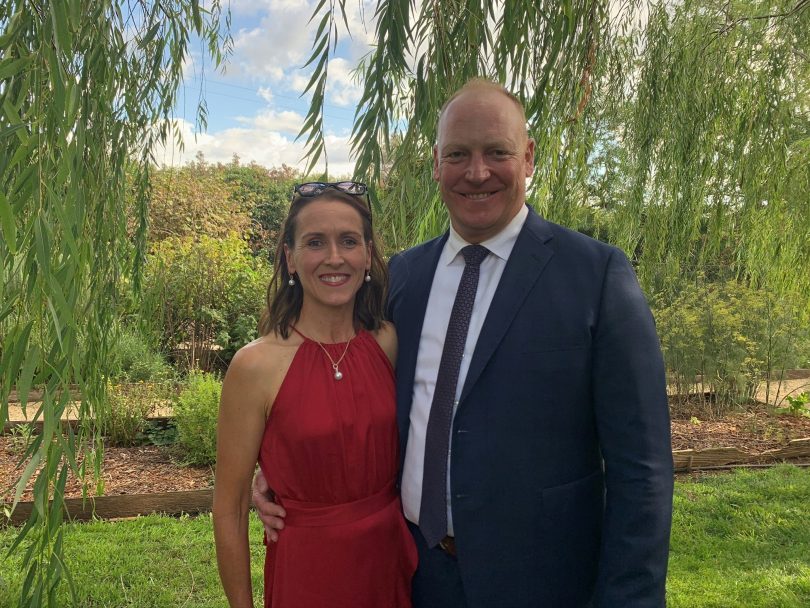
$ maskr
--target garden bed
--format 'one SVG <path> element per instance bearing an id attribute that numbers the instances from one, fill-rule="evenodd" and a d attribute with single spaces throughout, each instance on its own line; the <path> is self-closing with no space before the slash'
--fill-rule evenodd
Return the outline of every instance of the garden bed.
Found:
<path id="1" fill-rule="evenodd" d="M 673 413 L 672 426 L 672 450 L 703 450 L 709 448 L 734 447 L 751 454 L 762 453 L 784 447 L 792 440 L 810 437 L 810 417 L 789 414 L 760 403 L 755 403 L 743 410 L 728 413 L 719 418 L 708 420 L 702 419 L 685 409 L 680 413 Z"/>
<path id="2" fill-rule="evenodd" d="M 792 440 L 810 438 L 810 417 L 780 413 L 763 404 L 755 404 L 743 411 L 732 412 L 717 420 L 700 420 L 692 416 L 685 418 L 674 417 L 672 421 L 672 447 L 674 451 L 722 448 L 733 448 L 750 455 L 763 455 L 755 462 L 768 462 L 768 453 L 789 445 Z M 102 473 L 105 495 L 156 493 L 203 489 L 212 487 L 213 471 L 210 467 L 184 467 L 172 446 L 151 446 L 135 447 L 109 447 L 105 449 Z M 14 495 L 6 490 L 6 485 L 20 474 L 16 466 L 19 457 L 18 440 L 12 436 L 0 436 L 0 498 L 0 502 L 6 502 Z M 81 486 L 77 479 L 71 476 L 67 485 L 66 497 L 81 497 Z M 23 496 L 22 500 L 31 500 L 30 488 Z"/>
<path id="3" fill-rule="evenodd" d="M 184 491 L 210 488 L 213 483 L 213 469 L 209 467 L 198 467 L 182 466 L 171 447 L 161 446 L 142 446 L 138 447 L 105 447 L 102 471 L 103 495 L 127 495 Z M 15 467 L 19 459 L 19 453 L 13 436 L 0 437 L 0 502 L 9 502 L 13 497 L 13 489 L 7 489 L 8 483 L 19 476 L 20 469 Z M 78 498 L 82 496 L 81 484 L 72 474 L 68 479 L 65 497 Z M 32 500 L 33 479 L 20 500 Z"/>
<path id="4" fill-rule="evenodd" d="M 787 414 L 761 403 L 756 403 L 743 410 L 731 412 L 715 420 L 702 420 L 691 414 L 688 408 L 676 408 L 672 423 L 672 446 L 677 470 L 688 470 L 734 463 L 771 463 L 788 460 L 810 464 L 810 417 Z M 175 447 L 149 445 L 137 447 L 105 447 L 102 477 L 104 496 L 132 496 L 135 505 L 135 495 L 193 492 L 194 500 L 210 501 L 210 492 L 213 482 L 213 468 L 183 466 Z M 0 503 L 13 500 L 13 489 L 8 485 L 19 476 L 20 438 L 9 435 L 0 437 Z M 80 482 L 71 474 L 67 484 L 65 498 L 80 498 L 82 494 Z M 20 499 L 30 502 L 33 479 Z M 96 514 L 103 516 L 104 501 L 97 501 Z M 90 515 L 91 507 L 77 507 L 74 516 L 81 516 L 79 509 Z M 172 498 L 168 495 L 167 504 L 185 504 Z M 114 510 L 123 501 L 112 501 Z M 131 516 L 123 511 L 121 516 Z"/>

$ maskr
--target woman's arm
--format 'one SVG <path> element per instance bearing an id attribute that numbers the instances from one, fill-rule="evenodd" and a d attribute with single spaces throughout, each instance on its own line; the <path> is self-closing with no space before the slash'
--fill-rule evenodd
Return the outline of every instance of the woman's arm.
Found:
<path id="1" fill-rule="evenodd" d="M 217 429 L 217 460 L 213 506 L 213 519 L 217 558 L 220 577 L 231 608 L 253 608 L 248 537 L 248 519 L 251 481 L 257 460 L 266 420 L 267 382 L 262 357 L 267 354 L 254 343 L 240 350 L 233 359 L 224 380 Z"/>

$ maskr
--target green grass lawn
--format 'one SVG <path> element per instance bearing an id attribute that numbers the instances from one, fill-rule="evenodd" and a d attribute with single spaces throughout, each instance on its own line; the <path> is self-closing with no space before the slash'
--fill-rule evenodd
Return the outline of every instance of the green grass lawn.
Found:
<path id="1" fill-rule="evenodd" d="M 676 486 L 668 584 L 668 605 L 672 608 L 804 608 L 810 606 L 810 468 L 781 466 L 766 470 L 739 470 L 731 474 L 713 475 L 700 480 L 679 482 Z"/>
<path id="2" fill-rule="evenodd" d="M 768 470 L 742 471 L 677 482 L 668 589 L 668 606 L 675 608 L 804 608 L 810 605 L 810 470 L 784 466 Z M 65 541 L 81 607 L 139 607 L 203 608 L 226 607 L 217 576 L 210 516 L 180 519 L 152 516 L 129 521 L 69 525 Z M 18 553 L 0 561 L 0 607 L 14 607 L 22 578 Z M 253 577 L 257 607 L 259 602 L 263 550 L 260 527 L 255 517 L 251 522 L 251 541 L 253 548 Z M 14 530 L 0 530 L 0 550 L 4 556 L 14 537 Z M 68 590 L 63 588 L 60 606 L 70 606 Z"/>
<path id="3" fill-rule="evenodd" d="M 213 540 L 213 530 L 210 514 L 197 517 L 181 517 L 150 516 L 124 521 L 69 524 L 66 533 L 67 560 L 72 570 L 80 608 L 170 608 L 228 608 L 219 582 Z M 0 530 L 0 608 L 10 608 L 16 604 L 23 578 L 20 568 L 20 559 L 23 552 L 18 549 L 13 557 L 3 560 L 14 537 L 14 530 Z M 264 551 L 261 528 L 257 518 L 251 516 L 250 537 L 252 552 L 252 575 L 256 606 L 261 606 L 262 574 Z M 60 590 L 59 607 L 73 606 L 66 584 Z"/>

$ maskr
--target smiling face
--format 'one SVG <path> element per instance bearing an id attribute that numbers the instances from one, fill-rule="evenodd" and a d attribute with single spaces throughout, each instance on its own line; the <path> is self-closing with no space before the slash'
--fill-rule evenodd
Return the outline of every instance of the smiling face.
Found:
<path id="1" fill-rule="evenodd" d="M 442 198 L 448 209 L 453 227 L 469 243 L 479 243 L 496 235 L 513 219 L 525 202 L 525 180 L 532 175 L 534 164 L 534 142 L 528 138 L 522 114 L 516 103 L 496 87 L 470 87 L 450 102 L 440 118 L 438 130 L 438 142 L 434 149 L 434 179 L 438 181 Z"/>
<path id="2" fill-rule="evenodd" d="M 289 274 L 294 274 L 303 291 L 303 308 L 323 306 L 345 308 L 352 314 L 355 297 L 363 283 L 366 271 L 371 268 L 371 243 L 364 238 L 361 214 L 349 204 L 338 199 L 322 198 L 308 203 L 298 212 L 295 223 L 295 232 L 292 247 L 285 245 L 284 250 Z"/>

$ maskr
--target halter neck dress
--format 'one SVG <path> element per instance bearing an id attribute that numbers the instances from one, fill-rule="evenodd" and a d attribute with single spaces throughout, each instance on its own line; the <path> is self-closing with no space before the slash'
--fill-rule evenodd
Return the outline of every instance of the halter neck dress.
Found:
<path id="1" fill-rule="evenodd" d="M 335 362 L 346 352 L 338 366 L 344 377 L 336 381 L 333 366 L 319 344 L 305 336 L 293 359 L 268 417 L 260 450 L 259 465 L 287 515 L 277 543 L 266 543 L 265 578 L 265 608 L 410 608 L 411 579 L 416 566 L 416 549 L 403 517 L 398 491 L 395 486 L 399 462 L 399 443 L 396 423 L 394 374 L 389 360 L 371 334 L 362 330 L 348 343 L 322 344 Z"/>

